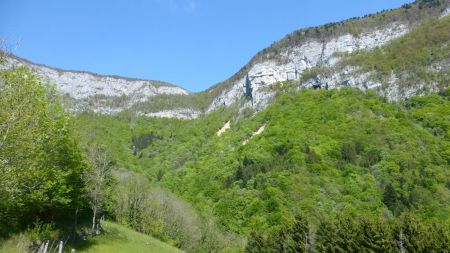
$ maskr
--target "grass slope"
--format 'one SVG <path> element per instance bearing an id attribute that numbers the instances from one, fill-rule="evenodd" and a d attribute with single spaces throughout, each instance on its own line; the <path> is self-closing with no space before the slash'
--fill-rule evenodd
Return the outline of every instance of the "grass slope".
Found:
<path id="1" fill-rule="evenodd" d="M 71 248 L 76 248 L 76 252 L 93 253 L 124 253 L 128 252 L 139 253 L 180 253 L 184 252 L 176 248 L 147 235 L 136 232 L 124 226 L 111 222 L 105 221 L 104 226 L 105 232 L 101 235 L 87 241 L 83 241 L 66 247 L 65 252 L 70 252 Z M 24 252 L 22 245 L 26 245 L 22 241 L 26 241 L 25 236 L 21 234 L 12 236 L 8 239 L 4 240 L 0 240 L 0 252 L 5 253 L 15 253 Z"/>
<path id="2" fill-rule="evenodd" d="M 98 236 L 94 238 L 86 244 L 75 246 L 77 252 L 94 253 L 124 253 L 128 252 L 139 253 L 181 253 L 182 251 L 174 247 L 164 243 L 150 236 L 136 232 L 124 226 L 111 222 L 105 222 L 104 227 L 106 231 L 103 235 Z"/>

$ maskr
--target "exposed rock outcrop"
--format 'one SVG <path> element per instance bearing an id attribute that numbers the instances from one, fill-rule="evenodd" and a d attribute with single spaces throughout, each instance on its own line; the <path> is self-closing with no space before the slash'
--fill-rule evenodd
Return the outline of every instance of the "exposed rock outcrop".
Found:
<path id="1" fill-rule="evenodd" d="M 154 96 L 162 94 L 177 95 L 189 95 L 188 91 L 174 85 L 159 81 L 137 79 L 114 76 L 110 76 L 100 75 L 88 72 L 76 71 L 69 71 L 52 68 L 44 65 L 36 64 L 14 56 L 9 56 L 7 59 L 7 66 L 16 65 L 20 66 L 24 65 L 28 67 L 44 78 L 55 84 L 57 91 L 73 100 L 73 105 L 69 109 L 76 111 L 92 111 L 96 113 L 108 114 L 117 113 L 129 108 L 139 102 L 146 102 Z M 167 111 L 164 115 L 175 116 L 179 114 L 172 115 Z"/>
<path id="2" fill-rule="evenodd" d="M 254 104 L 257 111 L 261 110 L 267 106 L 274 95 L 274 92 L 268 92 L 264 87 L 281 81 L 292 80 L 299 80 L 304 71 L 313 67 L 324 66 L 332 66 L 338 62 L 339 58 L 335 53 L 343 53 L 363 49 L 372 49 L 380 46 L 407 33 L 409 29 L 406 25 L 396 23 L 382 30 L 377 30 L 373 32 L 361 34 L 358 36 L 348 34 L 334 38 L 328 41 L 322 41 L 312 40 L 303 44 L 287 50 L 281 53 L 287 61 L 284 63 L 280 63 L 274 60 L 269 60 L 258 63 L 251 67 L 248 73 L 252 83 Z M 207 111 L 212 111 L 223 104 L 232 104 L 241 98 L 245 77 L 234 83 L 230 89 L 224 90 L 220 96 L 214 100 Z M 245 105 L 250 106 L 250 102 Z"/>

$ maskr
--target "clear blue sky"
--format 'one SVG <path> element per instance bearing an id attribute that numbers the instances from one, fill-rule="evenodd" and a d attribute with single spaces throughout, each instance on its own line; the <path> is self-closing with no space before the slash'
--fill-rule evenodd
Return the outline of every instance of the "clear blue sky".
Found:
<path id="1" fill-rule="evenodd" d="M 297 29 L 326 23 L 397 7 L 412 1 L 404 0 L 213 0 L 53 0 L 0 0 L 0 37 L 5 39 L 10 45 L 20 41 L 20 46 L 12 53 L 35 62 L 66 69 L 77 70 L 85 70 L 99 73 L 168 81 L 194 91 L 200 91 L 231 76 L 250 60 L 253 55 L 270 44 Z"/>

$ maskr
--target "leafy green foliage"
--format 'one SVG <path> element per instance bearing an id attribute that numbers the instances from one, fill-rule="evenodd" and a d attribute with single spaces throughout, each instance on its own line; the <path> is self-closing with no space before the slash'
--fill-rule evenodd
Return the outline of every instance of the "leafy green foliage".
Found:
<path id="1" fill-rule="evenodd" d="M 75 213 L 75 209 L 84 207 L 84 201 L 82 197 L 84 186 L 81 176 L 86 168 L 86 163 L 77 142 L 73 136 L 70 116 L 61 107 L 53 89 L 49 88 L 32 72 L 24 67 L 15 67 L 1 72 L 0 105 L 0 234 L 13 231 L 32 223 L 38 217 L 43 221 L 48 222 L 52 220 L 64 219 Z"/>
<path id="2" fill-rule="evenodd" d="M 430 125 L 426 119 L 446 118 L 449 103 L 445 96 L 434 95 L 411 99 L 402 104 L 390 104 L 373 92 L 363 92 L 351 89 L 324 91 L 305 90 L 298 94 L 279 94 L 275 103 L 253 118 L 239 118 L 226 111 L 218 111 L 210 115 L 191 121 L 168 119 L 129 118 L 129 116 L 97 116 L 89 114 L 79 115 L 78 121 L 84 132 L 97 131 L 97 139 L 105 143 L 118 158 L 118 164 L 129 169 L 145 172 L 151 181 L 156 182 L 180 195 L 191 203 L 204 217 L 214 217 L 223 227 L 239 233 L 250 234 L 254 229 L 277 231 L 280 225 L 294 220 L 293 210 L 301 210 L 309 219 L 308 223 L 317 227 L 322 219 L 331 219 L 341 213 L 349 215 L 364 214 L 375 216 L 382 214 L 390 220 L 410 209 L 422 220 L 440 219 L 444 224 L 449 222 L 449 207 L 445 199 L 449 195 L 448 180 L 448 141 L 442 134 L 448 132 L 447 120 L 442 120 L 438 125 Z M 134 156 L 131 147 L 132 137 L 151 132 L 160 137 L 141 150 L 143 157 Z M 232 127 L 219 137 L 215 134 L 230 118 Z M 368 235 L 384 228 L 383 224 L 363 227 Z M 252 136 L 263 124 L 267 128 L 259 135 Z M 335 233 L 332 228 L 346 223 L 327 228 L 323 233 Z M 92 131 L 88 122 L 97 122 Z"/>
<path id="3" fill-rule="evenodd" d="M 237 121 L 232 129 L 213 142 L 205 144 L 203 155 L 198 162 L 190 162 L 180 170 L 166 172 L 162 182 L 203 208 L 200 203 L 215 203 L 212 208 L 223 224 L 234 230 L 245 232 L 245 227 L 271 227 L 291 217 L 291 209 L 301 208 L 319 220 L 322 214 L 326 217 L 342 211 L 353 213 L 370 213 L 385 212 L 397 205 L 394 215 L 411 208 L 422 210 L 425 217 L 435 216 L 447 220 L 448 216 L 444 214 L 448 207 L 445 203 L 447 166 L 445 154 L 447 142 L 432 135 L 415 121 L 403 107 L 386 103 L 379 97 L 370 92 L 366 94 L 355 90 L 343 89 L 339 91 L 305 91 L 297 95 L 281 95 L 275 104 L 251 120 Z M 267 124 L 266 130 L 259 136 L 253 138 L 244 146 L 240 143 L 263 124 Z M 390 183 L 395 194 L 385 193 Z M 431 211 L 430 206 L 442 212 Z M 430 196 L 424 200 L 418 196 Z"/>

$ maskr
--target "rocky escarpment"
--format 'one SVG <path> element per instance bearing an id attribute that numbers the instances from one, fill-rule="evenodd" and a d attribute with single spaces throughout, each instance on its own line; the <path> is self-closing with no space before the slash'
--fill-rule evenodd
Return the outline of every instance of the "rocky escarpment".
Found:
<path id="1" fill-rule="evenodd" d="M 44 78 L 55 84 L 57 91 L 65 96 L 69 103 L 69 109 L 75 111 L 92 111 L 96 113 L 108 114 L 120 112 L 132 107 L 136 103 L 149 101 L 152 97 L 160 94 L 179 95 L 189 95 L 187 90 L 165 82 L 157 81 L 128 78 L 116 76 L 108 76 L 100 75 L 88 72 L 74 71 L 68 71 L 49 67 L 44 65 L 36 64 L 14 56 L 7 56 L 7 65 L 24 65 L 28 67 Z M 169 117 L 178 115 L 172 115 L 168 112 L 165 116 Z"/>
<path id="2" fill-rule="evenodd" d="M 335 55 L 338 53 L 351 52 L 355 50 L 366 49 L 372 49 L 380 46 L 407 33 L 409 29 L 405 24 L 393 24 L 384 29 L 368 33 L 364 33 L 357 36 L 348 34 L 325 41 L 312 40 L 292 48 L 287 49 L 281 54 L 286 61 L 285 63 L 279 63 L 278 61 L 270 59 L 256 64 L 251 67 L 248 72 L 253 88 L 253 104 L 256 109 L 260 110 L 266 107 L 275 93 L 263 88 L 280 81 L 293 80 L 300 80 L 303 72 L 308 69 L 319 66 L 331 66 L 337 63 L 340 59 Z M 216 98 L 208 109 L 209 112 L 215 110 L 218 106 L 232 104 L 240 99 L 245 81 L 245 77 L 234 82 L 230 89 L 224 91 L 220 96 Z M 251 106 L 252 101 L 248 101 L 245 106 Z"/>
<path id="3" fill-rule="evenodd" d="M 276 52 L 278 57 L 263 52 L 257 60 L 252 60 L 244 69 L 243 73 L 237 74 L 229 80 L 226 86 L 212 102 L 207 110 L 208 113 L 223 105 L 227 106 L 240 101 L 244 105 L 240 108 L 252 107 L 257 111 L 264 109 L 274 98 L 275 92 L 268 87 L 278 82 L 293 80 L 300 82 L 305 71 L 315 68 L 322 68 L 333 69 L 342 59 L 346 54 L 362 50 L 373 50 L 407 34 L 421 23 L 420 20 L 426 20 L 431 17 L 446 18 L 450 12 L 450 0 L 435 1 L 417 1 L 412 4 L 406 5 L 400 9 L 380 14 L 374 17 L 384 19 L 390 18 L 397 21 L 387 24 L 381 22 L 378 27 L 370 27 L 357 33 L 349 31 L 343 34 L 326 38 L 307 38 L 304 31 L 300 31 L 304 39 L 299 43 L 282 48 Z M 421 83 L 406 87 L 399 84 L 399 77 L 393 76 L 382 81 L 375 81 L 371 79 L 372 73 L 365 73 L 356 68 L 348 66 L 336 68 L 334 72 L 319 76 L 302 84 L 302 88 L 317 86 L 325 86 L 329 88 L 338 88 L 344 86 L 349 86 L 364 89 L 376 89 L 381 96 L 386 96 L 388 100 L 395 101 L 426 92 L 434 92 L 438 90 L 433 84 Z M 243 99 L 243 91 L 247 74 L 250 78 L 253 90 L 253 97 L 252 101 Z M 370 17 L 361 21 L 364 27 L 370 21 Z M 445 65 L 439 64 L 434 67 L 442 69 Z"/>
<path id="4" fill-rule="evenodd" d="M 429 63 L 423 66 L 417 66 L 415 71 L 393 71 L 389 74 L 382 77 L 377 71 L 363 71 L 361 67 L 349 65 L 345 62 L 337 66 L 330 64 L 324 69 L 318 71 L 319 73 L 302 84 L 305 87 L 317 87 L 338 88 L 344 86 L 354 87 L 364 90 L 371 89 L 375 90 L 381 95 L 392 101 L 399 101 L 413 96 L 420 95 L 432 92 L 438 92 L 443 88 L 445 89 L 449 84 L 444 81 L 450 76 L 450 60 L 447 52 L 446 56 L 433 56 L 428 59 Z M 450 13 L 450 6 L 439 17 L 443 23 L 450 23 L 448 17 Z M 428 72 L 428 78 L 419 78 L 415 72 Z M 450 41 L 450 36 L 439 45 L 448 48 L 448 41 Z M 419 34 L 422 30 L 415 32 Z M 448 25 L 443 28 L 448 29 Z M 448 34 L 448 30 L 443 32 Z M 414 47 L 410 50 L 414 51 Z M 432 27 L 427 29 L 434 29 Z M 445 51 L 449 49 L 443 49 Z"/>

